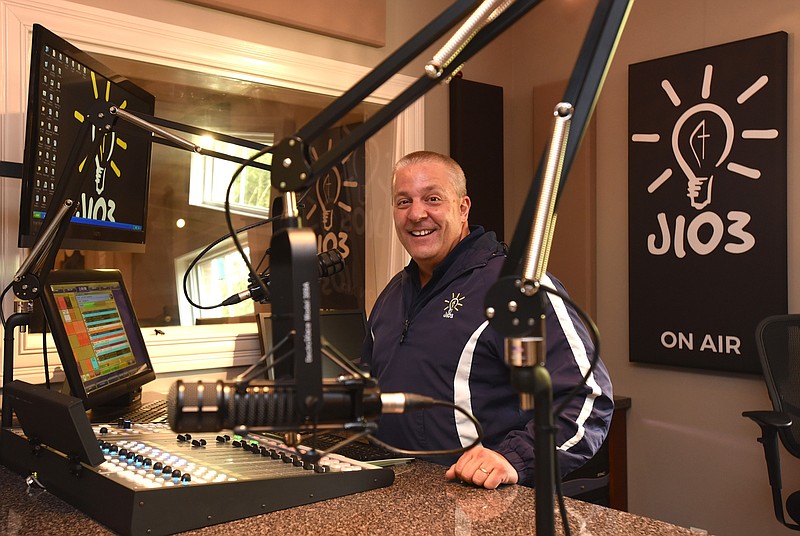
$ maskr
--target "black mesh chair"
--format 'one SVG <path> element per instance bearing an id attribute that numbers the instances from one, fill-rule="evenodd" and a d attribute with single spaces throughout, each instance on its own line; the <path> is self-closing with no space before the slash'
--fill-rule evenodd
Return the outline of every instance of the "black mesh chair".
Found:
<path id="1" fill-rule="evenodd" d="M 795 457 L 800 458 L 800 314 L 771 316 L 761 321 L 756 329 L 756 340 L 764 377 L 773 407 L 773 411 L 745 411 L 743 415 L 753 420 L 761 427 L 762 436 L 757 440 L 763 445 L 776 518 L 787 527 L 794 530 L 800 530 L 800 525 L 787 522 L 785 518 L 782 491 L 780 457 L 778 437 L 786 450 Z M 785 510 L 796 523 L 800 523 L 800 491 L 796 491 L 787 497 Z"/>

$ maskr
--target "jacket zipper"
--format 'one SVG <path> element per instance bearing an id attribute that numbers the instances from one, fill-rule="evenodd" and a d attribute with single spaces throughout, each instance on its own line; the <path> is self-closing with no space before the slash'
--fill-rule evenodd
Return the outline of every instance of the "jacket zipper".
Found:
<path id="1" fill-rule="evenodd" d="M 399 342 L 401 345 L 406 338 L 410 322 L 410 318 L 416 314 L 417 310 L 423 306 L 423 303 L 417 299 L 411 306 L 408 316 L 404 321 L 403 326 L 403 330 Z M 459 277 L 466 272 L 486 265 L 491 258 L 495 257 L 498 253 L 494 253 L 485 261 L 474 266 L 463 269 L 457 274 L 452 277 L 450 281 Z M 438 293 L 438 287 L 436 292 Z"/>
<path id="2" fill-rule="evenodd" d="M 405 321 L 404 319 L 403 330 L 400 339 L 400 343 L 401 345 L 404 341 L 408 330 L 409 325 L 409 321 L 407 318 Z"/>

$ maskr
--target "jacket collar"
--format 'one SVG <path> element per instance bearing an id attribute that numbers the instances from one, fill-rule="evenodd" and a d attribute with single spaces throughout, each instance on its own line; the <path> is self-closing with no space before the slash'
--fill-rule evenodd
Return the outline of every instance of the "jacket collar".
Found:
<path id="1" fill-rule="evenodd" d="M 504 254 L 504 245 L 497 241 L 494 231 L 485 231 L 482 226 L 470 226 L 470 233 L 456 245 L 456 246 L 434 270 L 431 278 L 425 289 L 435 288 L 442 279 L 449 279 L 453 276 L 476 266 L 485 264 L 491 257 Z M 417 263 L 412 259 L 405 269 L 405 275 L 411 280 L 415 289 L 419 290 L 420 286 L 419 272 Z M 445 274 L 452 274 L 446 278 Z"/>

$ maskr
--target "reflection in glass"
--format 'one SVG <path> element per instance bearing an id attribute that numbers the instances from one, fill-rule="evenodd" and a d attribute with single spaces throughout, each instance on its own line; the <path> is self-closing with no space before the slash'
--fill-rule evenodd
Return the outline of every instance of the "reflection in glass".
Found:
<path id="1" fill-rule="evenodd" d="M 153 144 L 146 251 L 142 254 L 107 252 L 63 252 L 55 267 L 60 268 L 78 259 L 85 268 L 115 267 L 122 271 L 142 327 L 238 321 L 254 322 L 254 310 L 265 311 L 267 307 L 248 300 L 233 307 L 199 309 L 191 307 L 183 296 L 184 271 L 200 251 L 227 232 L 223 211 L 224 193 L 238 164 L 194 154 L 176 148 Z M 136 61 L 97 55 L 99 60 L 155 95 L 157 117 L 208 130 L 232 135 L 267 145 L 290 135 L 332 101 L 334 97 L 293 90 Z M 246 269 L 230 241 L 226 240 L 206 254 L 187 279 L 191 300 L 204 307 L 215 306 L 228 296 L 249 287 Z M 271 192 L 268 172 L 250 167 L 234 184 L 231 199 L 234 206 L 232 221 L 237 229 L 269 218 Z M 272 227 L 267 223 L 239 235 L 259 273 L 269 267 L 268 249 Z M 200 146 L 210 145 L 215 151 L 238 156 L 250 156 L 251 150 L 179 132 Z M 379 108 L 377 104 L 363 104 L 341 121 L 341 126 L 363 121 Z M 366 155 L 390 152 L 391 148 L 378 148 L 369 143 Z"/>

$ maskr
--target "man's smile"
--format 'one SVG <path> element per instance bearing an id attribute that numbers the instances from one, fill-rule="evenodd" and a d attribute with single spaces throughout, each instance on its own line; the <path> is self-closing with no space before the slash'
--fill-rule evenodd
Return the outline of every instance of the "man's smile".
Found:
<path id="1" fill-rule="evenodd" d="M 414 236 L 419 237 L 426 236 L 434 232 L 434 230 L 413 230 L 409 232 Z"/>

